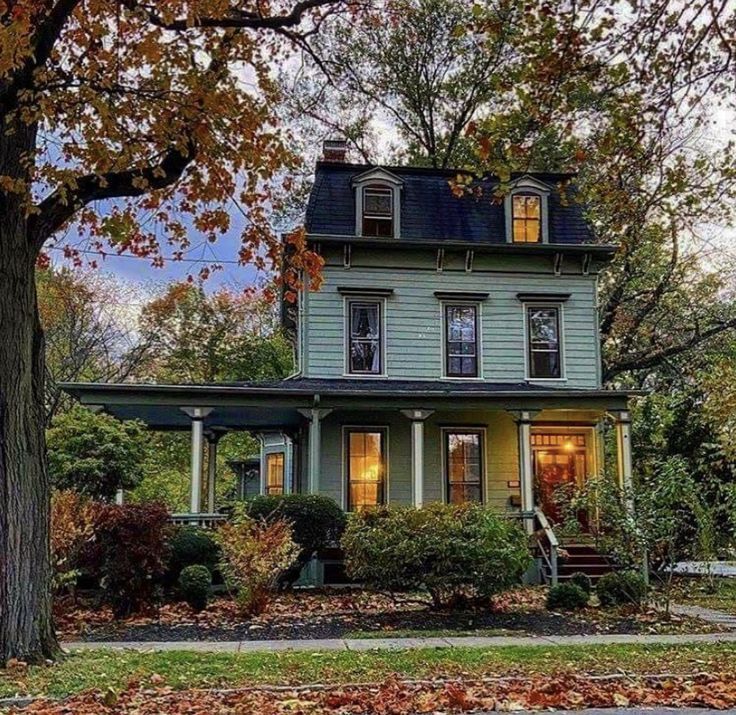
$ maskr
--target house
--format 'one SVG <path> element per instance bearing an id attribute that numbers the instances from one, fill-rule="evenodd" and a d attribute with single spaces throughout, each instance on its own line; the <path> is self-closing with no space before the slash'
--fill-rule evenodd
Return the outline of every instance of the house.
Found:
<path id="1" fill-rule="evenodd" d="M 324 283 L 318 292 L 305 288 L 284 318 L 294 337 L 298 371 L 286 380 L 274 382 L 196 385 L 70 384 L 65 388 L 84 404 L 124 419 L 141 418 L 153 429 L 189 429 L 192 437 L 191 513 L 200 521 L 214 508 L 215 449 L 220 436 L 230 430 L 249 430 L 261 436 L 260 489 L 262 493 L 307 492 L 327 494 L 349 511 L 381 504 L 421 505 L 434 501 L 479 501 L 522 518 L 530 531 L 547 526 L 548 544 L 555 542 L 548 524 L 561 518 L 553 496 L 562 484 L 579 484 L 604 470 L 603 432 L 613 428 L 618 443 L 617 472 L 623 485 L 632 478 L 628 393 L 603 389 L 596 299 L 598 274 L 615 253 L 613 246 L 595 244 L 582 210 L 566 188 L 572 176 L 561 174 L 513 175 L 502 198 L 492 200 L 499 182 L 491 177 L 473 184 L 471 194 L 455 197 L 451 184 L 458 172 L 424 168 L 346 164 L 342 145 L 331 142 L 327 159 L 318 163 L 306 215 L 308 242 L 324 259 Z M 203 464 L 203 443 L 210 444 L 208 465 Z M 205 473 L 210 490 L 201 495 Z"/>

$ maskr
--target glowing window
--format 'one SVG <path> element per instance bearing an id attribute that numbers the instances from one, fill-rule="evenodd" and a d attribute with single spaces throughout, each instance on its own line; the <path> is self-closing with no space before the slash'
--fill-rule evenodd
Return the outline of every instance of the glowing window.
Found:
<path id="1" fill-rule="evenodd" d="M 349 430 L 346 435 L 348 483 L 348 510 L 358 511 L 383 504 L 385 499 L 386 460 L 385 455 L 385 430 L 360 430 Z"/>
<path id="2" fill-rule="evenodd" d="M 445 431 L 446 473 L 448 489 L 447 495 L 449 503 L 458 504 L 469 502 L 480 502 L 482 498 L 482 433 L 478 431 Z"/>
<path id="3" fill-rule="evenodd" d="M 266 455 L 266 494 L 273 495 L 279 495 L 284 493 L 285 467 L 284 452 L 272 453 Z"/>
<path id="4" fill-rule="evenodd" d="M 515 194 L 512 198 L 512 217 L 513 243 L 535 243 L 541 241 L 541 200 L 539 196 L 531 194 Z"/>

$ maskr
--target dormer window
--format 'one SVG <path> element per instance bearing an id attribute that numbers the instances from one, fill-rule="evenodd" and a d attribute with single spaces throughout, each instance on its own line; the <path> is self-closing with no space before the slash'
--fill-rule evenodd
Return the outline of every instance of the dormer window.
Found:
<path id="1" fill-rule="evenodd" d="M 355 207 L 356 213 L 355 232 L 356 236 L 386 238 L 397 238 L 401 235 L 400 222 L 400 200 L 403 180 L 391 172 L 379 167 L 375 167 L 353 178 L 352 182 L 355 192 Z"/>
<path id="2" fill-rule="evenodd" d="M 547 243 L 549 239 L 548 232 L 548 196 L 551 190 L 548 185 L 530 176 L 525 176 L 513 181 L 504 201 L 506 232 L 506 239 L 508 243 L 527 244 Z"/>
<path id="3" fill-rule="evenodd" d="M 537 243 L 541 241 L 541 199 L 539 195 L 523 193 L 515 193 L 512 198 L 513 224 L 513 243 Z"/>
<path id="4" fill-rule="evenodd" d="M 393 188 L 377 185 L 370 185 L 363 188 L 362 236 L 389 237 L 394 236 L 393 217 Z"/>

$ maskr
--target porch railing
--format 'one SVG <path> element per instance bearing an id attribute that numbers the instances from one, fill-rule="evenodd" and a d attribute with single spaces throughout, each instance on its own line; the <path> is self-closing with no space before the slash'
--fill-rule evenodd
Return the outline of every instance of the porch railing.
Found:
<path id="1" fill-rule="evenodd" d="M 534 532 L 538 547 L 541 555 L 546 564 L 549 571 L 551 585 L 557 585 L 559 577 L 558 572 L 558 562 L 559 542 L 546 516 L 539 507 L 535 507 L 534 512 L 535 520 L 540 528 Z"/>
<path id="2" fill-rule="evenodd" d="M 179 513 L 170 515 L 170 522 L 178 526 L 193 526 L 206 529 L 212 529 L 228 520 L 227 514 L 213 513 L 202 513 L 198 514 L 186 513 Z"/>

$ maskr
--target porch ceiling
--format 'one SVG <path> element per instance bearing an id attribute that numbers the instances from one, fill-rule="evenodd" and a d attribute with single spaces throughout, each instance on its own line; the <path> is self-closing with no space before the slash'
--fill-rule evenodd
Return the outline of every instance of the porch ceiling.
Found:
<path id="1" fill-rule="evenodd" d="M 205 419 L 205 427 L 254 431 L 295 427 L 303 420 L 300 410 L 312 408 L 393 410 L 419 408 L 442 410 L 464 409 L 533 410 L 553 409 L 626 410 L 628 400 L 634 393 L 603 390 L 574 390 L 557 387 L 543 387 L 522 383 L 517 384 L 484 382 L 375 380 L 298 378 L 274 382 L 189 385 L 66 383 L 61 387 L 84 405 L 98 407 L 120 419 L 140 419 L 155 430 L 187 430 L 192 422 L 182 408 L 205 407 L 213 409 Z"/>

